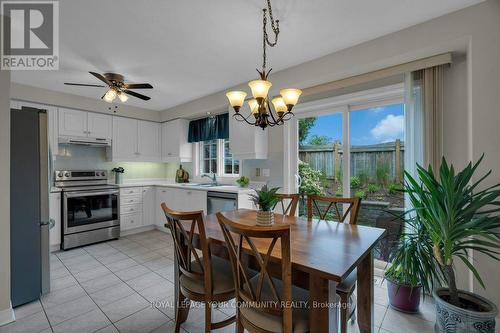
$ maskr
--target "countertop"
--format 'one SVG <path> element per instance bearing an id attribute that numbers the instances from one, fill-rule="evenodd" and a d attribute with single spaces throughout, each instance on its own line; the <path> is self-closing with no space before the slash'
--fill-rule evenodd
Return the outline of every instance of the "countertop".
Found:
<path id="1" fill-rule="evenodd" d="M 174 183 L 170 181 L 161 181 L 163 180 L 155 181 L 151 181 L 149 180 L 144 182 L 140 181 L 136 181 L 117 185 L 121 188 L 139 187 L 148 186 L 168 187 L 175 188 L 210 191 L 220 192 L 239 193 L 243 194 L 247 193 L 251 193 L 254 191 L 250 188 L 241 188 L 237 186 L 231 185 L 223 185 L 210 187 L 204 186 L 197 186 L 198 183 Z"/>

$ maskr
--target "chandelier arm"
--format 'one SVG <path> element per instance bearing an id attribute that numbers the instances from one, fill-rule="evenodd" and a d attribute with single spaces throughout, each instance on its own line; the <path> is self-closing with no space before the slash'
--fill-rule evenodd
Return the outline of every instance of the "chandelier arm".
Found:
<path id="1" fill-rule="evenodd" d="M 269 111 L 269 113 L 273 121 L 273 122 L 277 123 L 277 121 L 273 114 L 273 112 L 271 108 L 271 106 L 268 99 L 266 101 L 267 107 Z"/>
<path id="2" fill-rule="evenodd" d="M 233 114 L 233 118 L 238 121 L 243 122 L 243 121 L 250 125 L 254 125 L 257 123 L 257 119 L 255 122 L 252 122 L 248 121 L 248 118 L 251 118 L 249 117 L 253 115 L 251 114 L 247 117 L 244 116 L 238 113 L 234 113 L 236 114 Z"/>

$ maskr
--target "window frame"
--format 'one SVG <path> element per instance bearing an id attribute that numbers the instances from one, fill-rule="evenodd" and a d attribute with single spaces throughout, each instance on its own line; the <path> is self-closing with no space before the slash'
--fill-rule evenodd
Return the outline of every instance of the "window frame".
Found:
<path id="1" fill-rule="evenodd" d="M 216 161 L 217 167 L 216 176 L 220 178 L 235 178 L 240 177 L 242 171 L 242 167 L 241 160 L 235 160 L 231 155 L 232 165 L 233 172 L 234 170 L 235 161 L 239 161 L 239 174 L 229 173 L 225 173 L 225 143 L 230 139 L 215 139 L 217 147 L 216 148 Z M 195 164 L 196 176 L 200 177 L 204 175 L 209 175 L 213 172 L 207 173 L 202 171 L 204 161 L 207 160 L 202 156 L 205 141 L 200 141 L 195 144 L 194 147 Z"/>

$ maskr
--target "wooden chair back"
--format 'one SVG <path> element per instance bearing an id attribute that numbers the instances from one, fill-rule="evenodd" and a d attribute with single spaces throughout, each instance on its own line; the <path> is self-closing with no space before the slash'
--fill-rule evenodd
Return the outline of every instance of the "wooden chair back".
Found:
<path id="1" fill-rule="evenodd" d="M 167 207 L 165 203 L 161 203 L 161 207 L 164 212 L 171 234 L 173 238 L 176 261 L 178 265 L 179 273 L 184 275 L 189 278 L 195 280 L 203 280 L 205 287 L 205 294 L 210 297 L 213 293 L 211 263 L 209 247 L 205 232 L 203 215 L 203 211 L 184 212 L 174 211 Z M 194 237 L 196 228 L 198 229 L 199 239 L 202 254 L 200 259 L 194 243 Z"/>
<path id="2" fill-rule="evenodd" d="M 292 307 L 290 306 L 292 299 L 291 260 L 290 226 L 286 224 L 277 224 L 267 227 L 238 223 L 230 220 L 221 213 L 216 214 L 225 239 L 233 270 L 237 304 L 252 308 L 252 310 L 281 317 L 283 325 L 283 332 L 292 333 Z M 282 286 L 281 290 L 277 289 L 270 273 L 269 266 L 272 253 L 279 239 L 280 243 L 281 257 L 281 273 Z M 254 286 L 250 283 L 251 277 L 250 273 L 242 260 L 243 251 L 248 251 L 256 259 L 259 269 L 257 281 Z M 243 317 L 238 309 L 238 317 L 243 326 L 253 325 L 248 319 Z M 263 288 L 271 292 L 271 299 L 263 298 Z M 263 239 L 270 240 L 270 242 L 262 241 Z"/>
<path id="3" fill-rule="evenodd" d="M 333 212 L 338 221 L 339 222 L 344 223 L 348 216 L 350 215 L 349 222 L 351 224 L 356 224 L 361 203 L 361 199 L 356 197 L 351 198 L 329 197 L 314 195 L 308 195 L 307 204 L 307 219 L 311 222 L 315 210 L 321 220 L 325 220 L 332 207 L 334 208 Z M 320 207 L 319 203 L 327 203 L 327 207 Z"/>
<path id="4" fill-rule="evenodd" d="M 280 202 L 276 205 L 281 208 L 280 214 L 285 215 L 291 216 L 295 216 L 296 211 L 300 197 L 300 194 L 285 194 L 277 193 L 277 195 L 280 199 Z M 288 201 L 288 203 L 286 206 L 286 201 Z"/>

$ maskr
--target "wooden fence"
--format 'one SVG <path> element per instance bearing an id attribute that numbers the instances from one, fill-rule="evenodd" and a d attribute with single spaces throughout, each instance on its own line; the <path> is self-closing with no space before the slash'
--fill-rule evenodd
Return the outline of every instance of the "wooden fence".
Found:
<path id="1" fill-rule="evenodd" d="M 371 181 L 377 181 L 377 169 L 381 174 L 384 170 L 388 175 L 388 182 L 400 182 L 402 179 L 402 170 L 404 170 L 404 143 L 397 139 L 396 141 L 373 145 L 357 146 L 351 146 L 350 175 L 355 176 L 367 177 Z M 342 145 L 336 141 L 333 145 L 301 145 L 299 148 L 299 159 L 304 162 L 308 163 L 313 169 L 322 171 L 328 179 L 341 180 L 343 155 Z"/>

